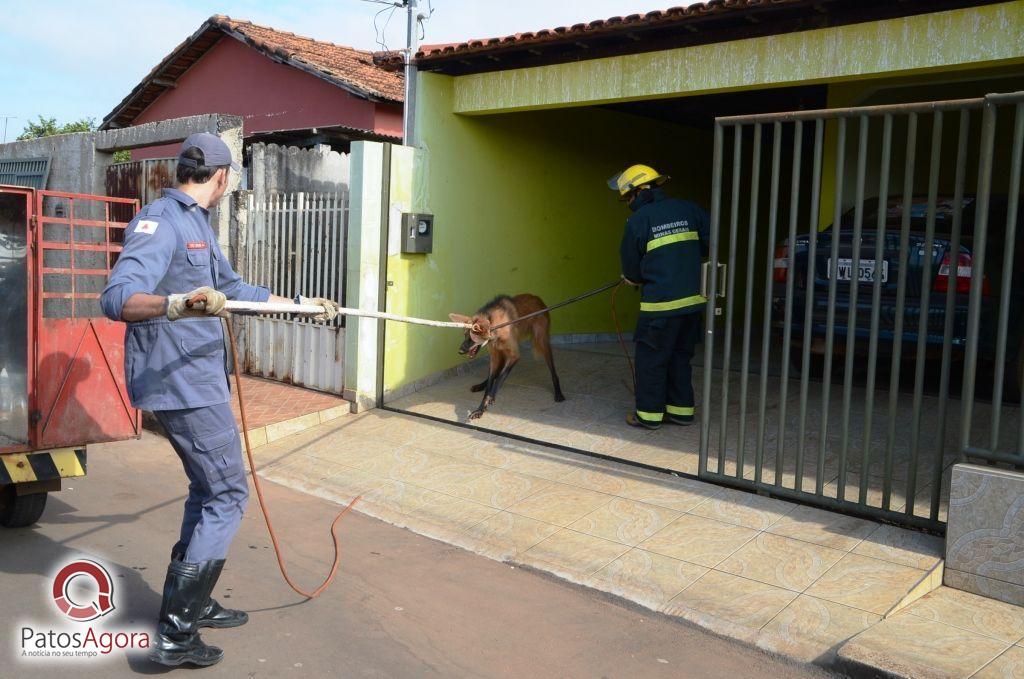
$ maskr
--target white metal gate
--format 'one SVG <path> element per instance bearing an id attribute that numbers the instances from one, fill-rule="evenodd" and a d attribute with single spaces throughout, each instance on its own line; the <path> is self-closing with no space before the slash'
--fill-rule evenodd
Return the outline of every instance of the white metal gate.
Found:
<path id="1" fill-rule="evenodd" d="M 247 201 L 247 219 L 240 225 L 239 244 L 244 276 L 251 283 L 266 286 L 280 296 L 326 297 L 343 303 L 345 294 L 345 250 L 347 231 L 347 201 L 345 195 L 297 192 L 258 196 L 250 194 Z M 338 394 L 343 392 L 344 334 L 344 317 L 339 317 L 329 324 L 272 316 L 244 318 L 241 351 L 246 373 Z"/>

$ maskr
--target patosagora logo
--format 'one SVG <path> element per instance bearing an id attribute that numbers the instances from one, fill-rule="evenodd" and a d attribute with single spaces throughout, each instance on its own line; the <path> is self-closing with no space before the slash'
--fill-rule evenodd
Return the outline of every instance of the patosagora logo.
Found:
<path id="1" fill-rule="evenodd" d="M 60 570 L 54 580 L 52 591 L 54 601 L 58 609 L 71 620 L 78 622 L 86 622 L 107 614 L 114 610 L 113 595 L 113 583 L 109 573 L 103 566 L 93 560 L 81 559 L 69 564 Z M 69 590 L 71 585 L 78 578 L 90 579 L 97 592 L 95 600 L 89 602 L 81 603 L 75 600 Z"/>
<path id="2" fill-rule="evenodd" d="M 118 623 L 115 616 L 114 582 L 109 569 L 97 560 L 86 558 L 76 558 L 58 569 L 45 591 L 44 609 L 50 612 L 51 621 L 23 620 L 18 622 L 19 634 L 18 656 L 28 662 L 45 661 L 58 662 L 110 658 L 118 654 L 144 651 L 150 647 L 150 632 L 145 629 L 124 626 Z"/>

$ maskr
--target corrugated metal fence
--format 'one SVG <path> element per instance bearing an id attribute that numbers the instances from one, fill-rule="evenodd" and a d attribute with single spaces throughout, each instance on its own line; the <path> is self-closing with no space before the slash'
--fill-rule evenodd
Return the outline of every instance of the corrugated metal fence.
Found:
<path id="1" fill-rule="evenodd" d="M 174 157 L 150 159 L 113 164 L 107 167 L 105 179 L 106 194 L 114 197 L 137 198 L 143 206 L 161 197 L 163 188 L 174 186 L 177 159 Z M 111 205 L 111 219 L 127 222 L 135 216 L 130 207 Z"/>
<path id="2" fill-rule="evenodd" d="M 307 297 L 326 297 L 343 303 L 345 296 L 345 254 L 347 235 L 347 200 L 345 195 L 296 192 L 261 196 L 250 194 L 247 201 L 247 217 L 238 236 L 244 276 L 248 282 L 269 287 L 275 294 L 291 297 L 301 294 Z M 344 317 L 339 317 L 329 324 L 279 317 L 244 318 L 242 354 L 245 372 L 310 388 L 340 394 L 343 390 L 344 338 Z"/>

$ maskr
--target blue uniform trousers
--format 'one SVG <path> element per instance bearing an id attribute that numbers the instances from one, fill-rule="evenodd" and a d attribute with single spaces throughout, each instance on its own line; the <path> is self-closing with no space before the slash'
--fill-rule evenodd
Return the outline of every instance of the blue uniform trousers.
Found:
<path id="1" fill-rule="evenodd" d="M 153 411 L 165 430 L 174 449 L 180 458 L 189 481 L 189 492 L 185 504 L 179 541 L 174 550 L 185 554 L 184 562 L 197 563 L 212 559 L 224 559 L 242 518 L 248 500 L 249 490 L 242 459 L 239 433 L 229 403 L 223 403 L 199 408 Z"/>
<path id="2" fill-rule="evenodd" d="M 636 405 L 638 417 L 649 422 L 661 422 L 666 412 L 683 422 L 693 420 L 695 413 L 691 362 L 700 339 L 702 321 L 700 312 L 667 317 L 653 317 L 642 315 L 638 321 L 635 337 Z"/>

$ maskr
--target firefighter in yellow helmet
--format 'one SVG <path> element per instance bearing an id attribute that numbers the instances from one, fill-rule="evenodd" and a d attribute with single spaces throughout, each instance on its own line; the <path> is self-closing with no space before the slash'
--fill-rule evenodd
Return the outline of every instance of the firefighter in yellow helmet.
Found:
<path id="1" fill-rule="evenodd" d="M 621 245 L 622 278 L 641 288 L 640 312 L 635 334 L 636 406 L 626 419 L 629 425 L 655 429 L 665 421 L 682 425 L 692 424 L 696 418 L 691 361 L 700 340 L 702 315 L 707 300 L 699 294 L 702 259 L 707 252 L 709 221 L 706 212 L 693 202 L 667 197 L 660 187 L 670 178 L 645 165 L 632 165 L 608 180 L 609 187 L 616 191 L 632 212 L 626 223 Z"/>

